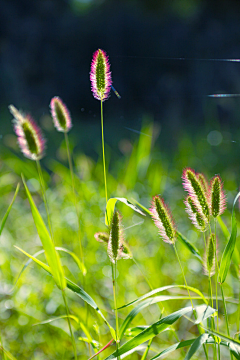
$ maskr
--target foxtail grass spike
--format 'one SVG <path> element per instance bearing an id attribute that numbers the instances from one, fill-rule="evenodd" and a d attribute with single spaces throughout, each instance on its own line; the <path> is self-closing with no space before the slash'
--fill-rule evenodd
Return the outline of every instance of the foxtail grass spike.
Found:
<path id="1" fill-rule="evenodd" d="M 118 211 L 115 211 L 112 218 L 110 228 L 110 234 L 108 244 L 108 254 L 110 259 L 112 263 L 116 263 L 116 261 L 122 257 L 122 250 L 123 236 L 123 232 L 121 222 L 121 217 Z"/>
<path id="2" fill-rule="evenodd" d="M 186 168 L 183 172 L 183 177 L 182 175 L 184 189 L 188 192 L 189 195 L 192 199 L 198 211 L 204 218 L 206 222 L 209 222 L 210 212 L 207 195 L 203 186 L 201 180 L 199 180 L 194 170 L 190 169 L 191 168 Z"/>
<path id="3" fill-rule="evenodd" d="M 39 160 L 43 157 L 45 148 L 45 140 L 42 134 L 41 130 L 29 114 L 26 115 L 17 110 L 13 105 L 9 105 L 9 109 L 14 118 L 13 120 L 14 130 L 18 138 L 18 142 L 21 150 L 24 155 L 28 158 L 35 161 Z"/>
<path id="4" fill-rule="evenodd" d="M 205 275 L 212 277 L 215 273 L 215 235 L 213 232 L 209 237 L 207 241 L 207 244 L 206 251 L 204 259 L 204 271 Z"/>
<path id="5" fill-rule="evenodd" d="M 212 216 L 216 218 L 217 216 L 222 215 L 226 207 L 226 198 L 225 194 L 223 190 L 223 184 L 221 180 L 220 176 L 216 175 L 211 181 L 210 190 L 211 213 Z"/>
<path id="6" fill-rule="evenodd" d="M 190 219 L 195 227 L 202 232 L 206 231 L 207 227 L 206 228 L 207 223 L 206 223 L 204 218 L 201 213 L 199 213 L 197 208 L 194 202 L 190 196 L 187 196 L 186 200 L 184 202 L 186 206 L 186 211 L 188 214 Z"/>
<path id="7" fill-rule="evenodd" d="M 159 229 L 159 233 L 163 240 L 164 241 L 171 244 L 174 244 L 176 239 L 176 232 L 174 223 L 171 214 L 164 201 L 161 197 L 157 196 L 155 196 L 154 198 L 153 196 L 152 206 L 150 209 L 151 215 L 152 213 L 152 218 L 155 224 L 158 228 Z"/>
<path id="8" fill-rule="evenodd" d="M 98 50 L 94 52 L 92 61 L 91 66 L 90 74 L 91 88 L 94 97 L 99 100 L 104 101 L 108 98 L 110 93 L 112 82 L 109 62 L 108 57 L 105 51 L 98 49 Z"/>
<path id="9" fill-rule="evenodd" d="M 50 105 L 50 109 L 54 124 L 54 125 L 58 131 L 67 133 L 71 128 L 72 127 L 72 123 L 70 113 L 67 107 L 59 97 L 56 96 L 51 99 Z"/>

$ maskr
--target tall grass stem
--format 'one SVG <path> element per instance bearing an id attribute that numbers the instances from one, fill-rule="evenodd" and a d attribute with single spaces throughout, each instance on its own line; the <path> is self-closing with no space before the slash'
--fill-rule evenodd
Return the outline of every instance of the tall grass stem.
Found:
<path id="1" fill-rule="evenodd" d="M 107 191 L 107 186 L 106 171 L 105 156 L 104 139 L 104 134 L 103 117 L 103 102 L 101 99 L 101 127 L 102 141 L 102 145 L 103 161 L 104 177 L 105 190 L 106 204 L 107 205 L 108 198 Z"/>
<path id="2" fill-rule="evenodd" d="M 223 288 L 223 284 L 220 284 L 221 293 L 224 307 L 225 319 L 226 323 L 227 333 L 228 337 L 230 337 L 229 325 L 228 321 L 228 317 L 226 304 L 224 294 Z M 233 357 L 231 351 L 230 352 L 231 360 L 233 360 Z"/>
<path id="3" fill-rule="evenodd" d="M 116 288 L 116 284 L 117 266 L 117 262 L 116 260 L 114 266 L 111 262 L 112 268 L 112 277 L 113 289 L 114 305 L 115 311 L 116 329 L 116 349 L 118 350 L 119 345 L 118 342 L 118 314 L 117 305 Z M 120 358 L 118 355 L 117 359 L 119 360 Z"/>

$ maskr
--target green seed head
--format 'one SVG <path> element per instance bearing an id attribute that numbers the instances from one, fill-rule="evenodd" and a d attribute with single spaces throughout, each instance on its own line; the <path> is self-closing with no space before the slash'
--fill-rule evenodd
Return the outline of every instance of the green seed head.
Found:
<path id="1" fill-rule="evenodd" d="M 204 273 L 208 276 L 213 276 L 215 272 L 215 251 L 216 241 L 215 234 L 212 233 L 209 237 L 207 243 L 207 247 L 204 260 Z"/>

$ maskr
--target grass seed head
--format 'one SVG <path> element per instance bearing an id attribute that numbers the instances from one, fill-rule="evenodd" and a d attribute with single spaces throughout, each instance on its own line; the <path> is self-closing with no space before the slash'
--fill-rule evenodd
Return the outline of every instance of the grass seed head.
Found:
<path id="1" fill-rule="evenodd" d="M 98 49 L 98 50 L 94 52 L 92 61 L 91 66 L 90 74 L 91 88 L 94 97 L 99 100 L 104 101 L 108 99 L 111 88 L 112 82 L 109 62 L 108 57 L 105 51 Z"/>
<path id="2" fill-rule="evenodd" d="M 204 271 L 205 275 L 210 276 L 210 277 L 214 275 L 215 271 L 215 250 L 216 242 L 215 235 L 213 232 L 209 237 L 207 241 L 207 246 L 204 259 Z"/>
<path id="3" fill-rule="evenodd" d="M 186 206 L 186 211 L 188 214 L 190 219 L 195 227 L 202 232 L 206 231 L 206 227 L 207 223 L 206 224 L 205 219 L 202 215 L 198 210 L 194 202 L 190 196 L 187 196 L 186 200 L 184 202 Z"/>
<path id="4" fill-rule="evenodd" d="M 105 232 L 98 232 L 94 234 L 95 239 L 99 242 L 107 244 L 109 240 L 109 234 Z"/>
<path id="5" fill-rule="evenodd" d="M 150 210 L 152 214 L 152 218 L 156 226 L 158 227 L 160 236 L 162 237 L 163 241 L 172 244 L 175 242 L 176 238 L 176 232 L 173 220 L 170 212 L 163 200 L 160 196 L 155 196 L 154 198 L 153 196 L 152 206 Z"/>
<path id="6" fill-rule="evenodd" d="M 226 198 L 225 194 L 223 190 L 223 184 L 220 177 L 221 176 L 215 175 L 211 181 L 210 190 L 211 212 L 211 215 L 216 218 L 217 216 L 222 215 L 226 207 Z"/>
<path id="7" fill-rule="evenodd" d="M 184 189 L 188 192 L 189 195 L 192 199 L 198 211 L 204 218 L 206 222 L 209 222 L 210 214 L 210 210 L 208 201 L 208 197 L 205 191 L 204 186 L 202 183 L 203 178 L 201 176 L 200 181 L 195 172 L 195 171 L 189 168 L 186 168 L 183 172 L 183 177 L 182 175 Z"/>
<path id="8" fill-rule="evenodd" d="M 123 232 L 121 222 L 121 217 L 118 211 L 115 211 L 112 217 L 110 228 L 110 234 L 108 244 L 108 254 L 110 259 L 112 263 L 114 263 L 119 259 L 121 258 L 123 239 Z"/>
<path id="9" fill-rule="evenodd" d="M 54 125 L 58 131 L 62 132 L 66 132 L 66 133 L 71 129 L 72 125 L 71 117 L 68 109 L 66 106 L 59 97 L 56 96 L 51 99 L 50 106 L 51 115 L 53 119 Z"/>
<path id="10" fill-rule="evenodd" d="M 18 138 L 18 142 L 21 150 L 24 155 L 28 158 L 34 160 L 39 160 L 43 157 L 45 148 L 45 140 L 42 134 L 42 131 L 31 117 L 29 114 L 25 115 L 19 111 L 12 105 L 10 104 L 9 109 L 14 118 L 13 120 L 14 130 Z"/>

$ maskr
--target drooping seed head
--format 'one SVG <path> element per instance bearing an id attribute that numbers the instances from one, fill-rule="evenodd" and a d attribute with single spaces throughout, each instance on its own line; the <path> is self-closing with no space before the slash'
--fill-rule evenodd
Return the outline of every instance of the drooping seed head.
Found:
<path id="1" fill-rule="evenodd" d="M 122 249 L 123 237 L 123 232 L 121 222 L 121 217 L 118 211 L 115 211 L 112 217 L 111 223 L 110 226 L 110 234 L 108 244 L 108 254 L 111 262 L 114 263 L 119 259 L 121 258 Z"/>
<path id="2" fill-rule="evenodd" d="M 58 96 L 51 98 L 50 107 L 50 109 L 54 124 L 54 125 L 58 131 L 67 133 L 71 128 L 72 127 L 72 123 L 70 113 L 67 107 Z"/>
<path id="3" fill-rule="evenodd" d="M 176 238 L 176 232 L 173 220 L 171 214 L 164 201 L 161 197 L 157 196 L 155 196 L 154 198 L 153 196 L 152 206 L 150 209 L 152 216 L 152 218 L 156 226 L 158 227 L 160 236 L 162 237 L 163 241 L 172 244 L 175 242 Z"/>
<path id="4" fill-rule="evenodd" d="M 215 175 L 211 181 L 210 189 L 211 215 L 216 218 L 217 216 L 222 215 L 226 207 L 226 198 L 225 194 L 223 190 L 223 184 L 220 177 L 221 176 Z"/>
<path id="5" fill-rule="evenodd" d="M 207 223 L 209 221 L 210 211 L 207 196 L 201 180 L 199 180 L 196 174 L 193 169 L 187 168 L 183 171 L 183 177 L 182 175 L 184 189 L 188 192 L 189 195 L 192 199 L 198 211 L 204 218 Z"/>
<path id="6" fill-rule="evenodd" d="M 109 62 L 108 57 L 105 51 L 98 49 L 98 50 L 94 52 L 92 61 L 91 66 L 90 74 L 91 88 L 94 97 L 99 100 L 104 101 L 108 99 L 111 88 L 112 81 L 111 77 L 110 66 Z"/>
<path id="7" fill-rule="evenodd" d="M 207 241 L 207 246 L 204 258 L 204 264 L 203 262 L 204 271 L 205 275 L 210 276 L 210 277 L 214 275 L 215 271 L 215 245 L 216 247 L 215 235 L 213 232 L 209 237 Z"/>
<path id="8" fill-rule="evenodd" d="M 14 126 L 14 130 L 18 138 L 18 142 L 21 150 L 24 155 L 28 158 L 34 160 L 39 160 L 43 157 L 45 148 L 45 140 L 42 134 L 42 131 L 31 117 L 29 114 L 25 115 L 19 111 L 12 105 L 10 104 L 9 109 L 11 113 L 14 117 L 13 122 Z"/>
<path id="9" fill-rule="evenodd" d="M 123 241 L 121 247 L 119 256 L 121 257 L 119 258 L 128 259 L 132 259 L 133 256 L 131 251 L 127 243 Z"/>
<path id="10" fill-rule="evenodd" d="M 109 240 L 109 234 L 105 232 L 98 232 L 94 234 L 95 239 L 99 242 L 107 244 Z"/>
<path id="11" fill-rule="evenodd" d="M 187 196 L 186 200 L 184 202 L 186 206 L 186 211 L 188 214 L 190 219 L 195 227 L 202 232 L 206 231 L 206 227 L 207 223 L 206 224 L 205 219 L 202 215 L 198 210 L 194 202 L 190 196 Z"/>

